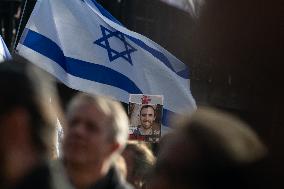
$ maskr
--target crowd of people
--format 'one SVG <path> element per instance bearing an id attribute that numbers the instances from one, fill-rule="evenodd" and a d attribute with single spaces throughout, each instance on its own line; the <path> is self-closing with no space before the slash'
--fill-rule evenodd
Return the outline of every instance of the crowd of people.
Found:
<path id="1" fill-rule="evenodd" d="M 197 111 L 192 114 L 186 113 L 175 118 L 172 124 L 173 131 L 164 135 L 160 143 L 156 158 L 146 142 L 140 141 L 128 141 L 128 116 L 120 103 L 107 98 L 84 93 L 79 93 L 75 95 L 69 104 L 64 117 L 59 107 L 55 89 L 50 78 L 22 57 L 15 56 L 12 60 L 0 64 L 0 86 L 3 90 L 0 94 L 1 111 L 0 116 L 0 150 L 1 154 L 0 163 L 0 187 L 9 189 L 26 188 L 74 188 L 78 189 L 97 188 L 139 189 L 172 188 L 199 188 L 204 189 L 219 188 L 270 188 L 275 184 L 270 162 L 268 149 L 261 141 L 255 132 L 244 122 L 226 113 L 210 108 L 199 107 Z M 62 154 L 60 158 L 56 157 L 55 142 L 55 126 L 59 115 L 63 125 L 64 133 L 62 144 Z"/>
<path id="2" fill-rule="evenodd" d="M 47 75 L 24 58 L 14 55 L 12 60 L 6 61 L 0 64 L 0 139 L 0 188 L 9 189 L 41 188 L 46 189 L 106 189 L 110 188 L 119 189 L 165 189 L 169 188 L 216 189 L 230 188 L 241 189 L 281 188 L 282 176 L 273 166 L 274 159 L 270 157 L 270 148 L 266 146 L 254 130 L 242 120 L 227 113 L 213 108 L 200 107 L 193 113 L 185 113 L 174 118 L 171 125 L 172 131 L 162 136 L 157 150 L 154 154 L 150 145 L 142 141 L 128 141 L 128 135 L 129 119 L 124 109 L 120 103 L 105 97 L 80 92 L 71 99 L 65 113 L 61 109 L 53 80 Z M 253 46 L 247 47 L 244 43 L 238 42 L 236 46 L 238 52 L 232 53 L 235 49 L 231 46 L 227 48 L 228 40 L 234 37 L 232 29 L 238 27 L 238 12 L 226 11 L 218 11 L 217 7 L 222 7 L 227 1 L 214 0 L 205 5 L 204 11 L 200 11 L 200 19 L 197 28 L 199 35 L 194 43 L 204 45 L 208 53 L 214 54 L 214 61 L 241 61 L 245 57 L 238 57 L 242 51 L 255 53 Z M 59 118 L 64 130 L 61 155 L 57 157 L 55 143 L 56 139 L 56 123 Z M 218 24 L 219 19 L 233 28 L 222 28 L 222 32 L 232 32 L 230 36 L 224 36 L 220 33 L 208 32 L 215 31 L 212 24 Z M 149 114 L 154 119 L 155 115 L 150 106 L 140 111 L 146 111 L 141 118 Z M 266 54 L 252 54 L 255 59 L 249 59 L 266 61 Z M 256 39 L 252 31 L 247 30 L 246 39 Z M 233 5 L 237 7 L 245 1 L 236 1 Z M 253 7 L 253 4 L 248 3 L 241 6 Z M 235 19 L 227 23 L 227 16 Z M 270 78 L 278 82 L 278 75 Z M 144 132 L 142 126 L 138 132 Z M 215 48 L 218 42 L 221 46 Z M 271 62 L 276 57 L 270 57 Z M 261 64 L 262 68 L 268 67 Z M 145 123 L 143 127 L 148 128 Z M 211 37 L 216 34 L 216 38 Z"/>

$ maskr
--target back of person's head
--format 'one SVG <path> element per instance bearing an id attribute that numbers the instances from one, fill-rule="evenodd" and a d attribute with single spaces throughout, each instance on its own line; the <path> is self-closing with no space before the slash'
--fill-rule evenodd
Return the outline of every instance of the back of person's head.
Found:
<path id="1" fill-rule="evenodd" d="M 117 152 L 121 152 L 124 148 L 126 144 L 128 137 L 128 118 L 126 113 L 122 106 L 119 102 L 112 100 L 106 97 L 97 96 L 84 93 L 78 93 L 72 100 L 67 108 L 67 115 L 66 113 L 67 119 L 71 116 L 69 115 L 79 106 L 83 104 L 87 104 L 92 105 L 100 112 L 106 117 L 106 122 L 104 123 L 105 125 L 108 129 L 107 129 L 109 136 L 109 140 L 112 142 L 117 142 L 120 146 Z"/>
<path id="2" fill-rule="evenodd" d="M 147 183 L 149 175 L 154 165 L 155 161 L 155 157 L 152 152 L 149 148 L 144 142 L 134 141 L 128 141 L 128 142 L 124 151 L 122 155 L 123 155 L 126 161 L 127 165 L 128 172 L 127 173 L 127 181 L 135 186 L 135 188 L 143 188 Z"/>
<path id="3" fill-rule="evenodd" d="M 219 111 L 206 108 L 199 108 L 192 116 L 186 115 L 177 118 L 174 124 L 177 128 L 172 134 L 168 136 L 162 145 L 158 157 L 157 164 L 155 168 L 154 178 L 165 178 L 167 187 L 182 188 L 217 189 L 233 188 L 237 189 L 244 188 L 259 188 L 268 187 L 263 185 L 267 175 L 266 159 L 267 151 L 265 147 L 260 141 L 254 132 L 242 121 L 230 115 Z M 157 180 L 153 183 L 157 184 Z"/>
<path id="4" fill-rule="evenodd" d="M 51 82 L 51 80 L 48 76 L 25 59 L 19 56 L 14 55 L 13 59 L 0 64 L 0 85 L 1 89 L 0 98 L 0 117 L 7 116 L 12 112 L 18 108 L 20 108 L 27 112 L 29 117 L 30 132 L 33 144 L 38 152 L 43 154 L 52 153 L 53 142 L 55 131 L 56 116 L 59 116 L 60 110 L 59 108 L 55 89 Z M 51 99 L 53 103 L 50 103 Z"/>
<path id="5" fill-rule="evenodd" d="M 24 185 L 28 175 L 46 166 L 46 160 L 56 158 L 55 143 L 55 130 L 56 117 L 61 116 L 60 114 L 54 87 L 47 75 L 35 67 L 29 62 L 23 58 L 15 55 L 12 60 L 4 62 L 0 64 L 0 86 L 1 90 L 0 97 L 0 152 L 1 156 L 0 161 L 0 188 L 11 188 Z M 50 101 L 52 99 L 52 105 Z"/>

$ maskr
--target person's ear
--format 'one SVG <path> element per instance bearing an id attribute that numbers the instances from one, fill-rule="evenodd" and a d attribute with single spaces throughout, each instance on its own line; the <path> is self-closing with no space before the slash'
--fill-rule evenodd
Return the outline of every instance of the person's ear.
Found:
<path id="1" fill-rule="evenodd" d="M 106 149 L 108 149 L 107 152 L 109 155 L 113 153 L 120 148 L 121 145 L 117 142 L 116 141 L 114 142 L 109 143 L 110 147 L 108 148 Z"/>
<path id="2" fill-rule="evenodd" d="M 117 142 L 114 142 L 111 149 L 112 149 L 112 152 L 114 152 L 119 149 L 121 145 Z"/>

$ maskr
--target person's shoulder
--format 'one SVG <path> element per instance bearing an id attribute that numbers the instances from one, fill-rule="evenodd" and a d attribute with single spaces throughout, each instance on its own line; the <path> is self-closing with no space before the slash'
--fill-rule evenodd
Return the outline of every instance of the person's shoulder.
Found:
<path id="1" fill-rule="evenodd" d="M 55 189 L 74 189 L 74 188 L 70 182 L 68 177 L 66 174 L 62 159 L 55 159 L 57 160 L 52 160 L 48 162 L 50 172 L 51 176 L 50 182 L 52 183 L 52 188 Z"/>
<path id="2" fill-rule="evenodd" d="M 123 189 L 134 189 L 134 187 L 125 180 L 125 178 L 119 176 L 120 172 L 118 172 L 118 170 L 114 167 L 112 167 L 109 172 L 108 177 L 109 175 L 110 180 L 106 180 L 108 181 L 107 187 L 105 188 Z"/>
<path id="3" fill-rule="evenodd" d="M 121 181 L 121 183 L 115 188 L 118 189 L 134 189 L 134 187 L 126 181 Z"/>
<path id="4" fill-rule="evenodd" d="M 52 186 L 50 182 L 50 171 L 47 165 L 45 163 L 41 165 L 37 167 L 36 167 L 28 173 L 27 174 L 25 177 L 23 177 L 13 189 L 26 189 L 24 188 L 35 189 L 39 188 L 46 189 L 52 189 Z"/>

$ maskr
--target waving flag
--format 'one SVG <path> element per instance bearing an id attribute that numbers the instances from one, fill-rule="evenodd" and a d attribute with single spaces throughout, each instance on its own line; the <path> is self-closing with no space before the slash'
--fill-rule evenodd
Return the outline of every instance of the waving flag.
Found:
<path id="1" fill-rule="evenodd" d="M 5 61 L 3 60 L 11 59 L 11 56 L 9 51 L 4 41 L 0 35 L 0 62 Z"/>
<path id="2" fill-rule="evenodd" d="M 18 53 L 22 55 L 40 67 L 52 74 L 62 82 L 72 88 L 86 92 L 101 95 L 111 96 L 120 101 L 128 103 L 129 94 L 141 94 L 164 95 L 164 122 L 165 126 L 168 115 L 186 109 L 194 110 L 196 106 L 190 91 L 189 86 L 188 70 L 185 64 L 181 62 L 167 51 L 152 41 L 145 37 L 129 30 L 124 27 L 94 0 L 41 0 L 37 2 L 17 48 Z"/>

